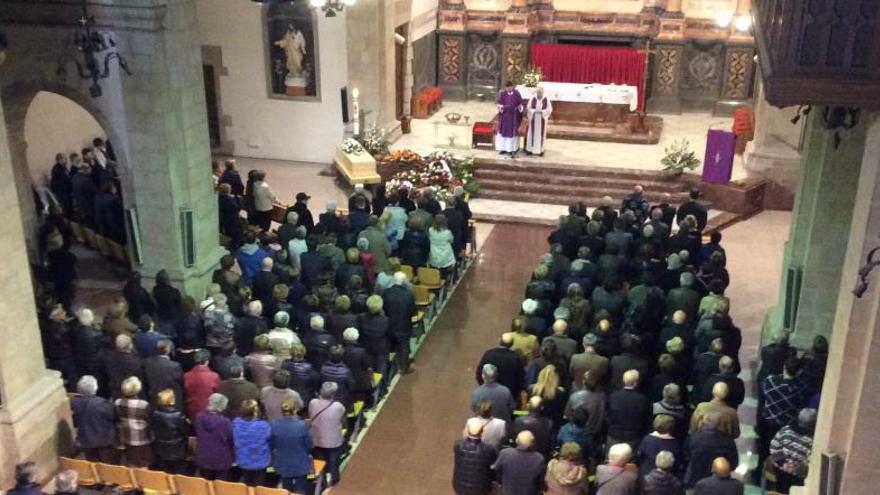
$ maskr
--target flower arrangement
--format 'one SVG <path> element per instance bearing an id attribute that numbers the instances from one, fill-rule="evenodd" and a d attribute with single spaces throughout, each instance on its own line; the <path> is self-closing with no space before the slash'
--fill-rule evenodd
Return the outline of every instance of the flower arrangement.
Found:
<path id="1" fill-rule="evenodd" d="M 387 132 L 383 129 L 378 129 L 375 125 L 371 125 L 366 130 L 364 134 L 359 140 L 360 143 L 369 154 L 376 156 L 384 156 L 388 154 L 389 150 L 389 141 L 387 138 Z"/>
<path id="2" fill-rule="evenodd" d="M 365 152 L 364 147 L 356 140 L 352 138 L 346 138 L 342 143 L 341 148 L 344 153 L 354 155 L 358 155 Z"/>
<path id="3" fill-rule="evenodd" d="M 664 149 L 664 156 L 661 160 L 664 172 L 676 177 L 681 175 L 686 170 L 693 170 L 700 166 L 701 162 L 696 156 L 695 152 L 689 149 L 689 141 L 682 139 L 665 148 Z"/>
<path id="4" fill-rule="evenodd" d="M 539 66 L 530 65 L 527 70 L 523 72 L 520 78 L 520 83 L 527 87 L 536 87 L 543 79 L 543 75 L 541 67 Z"/>
<path id="5" fill-rule="evenodd" d="M 432 187 L 438 200 L 447 201 L 451 198 L 453 190 L 460 185 L 471 197 L 479 192 L 479 184 L 474 179 L 474 157 L 465 157 L 446 152 L 436 151 L 425 157 L 424 165 L 396 173 L 386 184 L 387 190 L 394 190 L 402 188 L 417 189 Z"/>
<path id="6" fill-rule="evenodd" d="M 417 153 L 409 149 L 402 150 L 396 150 L 390 153 L 387 157 L 388 161 L 396 162 L 405 163 L 409 164 L 418 162 L 423 158 Z"/>

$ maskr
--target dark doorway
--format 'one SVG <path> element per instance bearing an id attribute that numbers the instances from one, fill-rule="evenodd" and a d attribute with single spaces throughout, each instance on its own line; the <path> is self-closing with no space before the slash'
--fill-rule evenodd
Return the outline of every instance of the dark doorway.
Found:
<path id="1" fill-rule="evenodd" d="M 210 144 L 212 149 L 220 146 L 221 142 L 220 124 L 217 93 L 216 80 L 214 66 L 210 65 L 203 65 L 203 77 L 205 88 L 207 116 Z"/>

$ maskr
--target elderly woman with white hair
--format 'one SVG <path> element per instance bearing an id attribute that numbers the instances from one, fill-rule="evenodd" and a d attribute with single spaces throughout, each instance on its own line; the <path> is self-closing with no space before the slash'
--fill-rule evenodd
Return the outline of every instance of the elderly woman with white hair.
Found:
<path id="1" fill-rule="evenodd" d="M 235 454 L 232 428 L 230 419 L 224 415 L 229 401 L 223 394 L 215 393 L 209 397 L 207 409 L 198 415 L 194 423 L 193 427 L 197 440 L 195 452 L 195 463 L 201 477 L 210 480 L 220 479 L 224 481 L 235 460 Z"/>
<path id="2" fill-rule="evenodd" d="M 104 372 L 103 359 L 105 344 L 105 336 L 96 324 L 93 312 L 86 307 L 77 312 L 78 325 L 74 326 L 73 337 L 73 346 L 74 358 L 79 376 L 91 375 L 97 378 L 99 383 L 103 383 Z"/>
<path id="3" fill-rule="evenodd" d="M 56 476 L 55 481 L 56 488 L 55 491 L 55 495 L 76 495 L 78 492 L 78 484 L 79 478 L 78 474 L 75 470 L 70 469 L 59 472 Z"/>
<path id="4" fill-rule="evenodd" d="M 346 418 L 346 409 L 344 405 L 335 399 L 338 391 L 338 385 L 334 382 L 324 382 L 321 387 L 319 397 L 311 400 L 308 407 L 308 412 L 310 420 L 310 433 L 316 457 L 325 460 L 330 477 L 330 486 L 336 485 L 340 479 L 340 460 L 345 441 L 342 435 L 342 428 Z"/>
<path id="5" fill-rule="evenodd" d="M 680 480 L 675 476 L 673 471 L 676 460 L 675 456 L 672 452 L 663 450 L 657 453 L 653 463 L 655 467 L 645 477 L 642 484 L 642 495 L 684 495 L 684 489 Z"/>
<path id="6" fill-rule="evenodd" d="M 110 463 L 116 461 L 116 452 L 114 448 L 115 435 L 115 417 L 114 406 L 106 399 L 97 395 L 98 389 L 98 383 L 95 377 L 90 375 L 84 375 L 77 383 L 77 395 L 71 401 L 71 407 L 76 434 L 76 441 L 88 461 Z"/>
<path id="7" fill-rule="evenodd" d="M 370 358 L 367 354 L 366 349 L 359 344 L 360 333 L 358 329 L 353 327 L 349 327 L 344 330 L 342 334 L 343 342 L 343 361 L 350 371 L 352 376 L 353 384 L 351 391 L 352 395 L 352 400 L 356 401 L 361 400 L 368 402 L 372 400 L 373 378 L 373 371 Z"/>
<path id="8" fill-rule="evenodd" d="M 636 495 L 638 490 L 638 475 L 636 469 L 628 469 L 627 466 L 633 454 L 632 448 L 626 443 L 620 443 L 611 446 L 608 453 L 608 462 L 597 467 L 596 476 L 597 490 L 596 495 Z"/>
<path id="9" fill-rule="evenodd" d="M 150 406 L 148 402 L 139 398 L 143 385 L 138 377 L 129 377 L 123 381 L 121 388 L 122 398 L 117 399 L 114 403 L 120 439 L 125 449 L 125 457 L 128 465 L 136 467 L 149 467 L 152 462 L 152 451 L 151 447 L 153 436 L 149 425 L 150 415 Z"/>

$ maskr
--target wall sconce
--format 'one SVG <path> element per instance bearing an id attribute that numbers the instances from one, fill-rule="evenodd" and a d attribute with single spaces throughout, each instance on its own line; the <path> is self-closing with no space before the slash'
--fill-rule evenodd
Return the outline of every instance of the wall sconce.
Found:
<path id="1" fill-rule="evenodd" d="M 0 65 L 4 64 L 6 57 L 6 50 L 8 46 L 8 42 L 5 34 L 0 31 Z"/>
<path id="2" fill-rule="evenodd" d="M 880 251 L 880 247 L 874 247 L 867 255 L 865 263 L 860 267 L 855 287 L 852 292 L 856 298 L 861 298 L 867 290 L 869 286 L 868 278 L 872 271 L 880 264 L 880 260 L 874 260 L 875 254 Z"/>

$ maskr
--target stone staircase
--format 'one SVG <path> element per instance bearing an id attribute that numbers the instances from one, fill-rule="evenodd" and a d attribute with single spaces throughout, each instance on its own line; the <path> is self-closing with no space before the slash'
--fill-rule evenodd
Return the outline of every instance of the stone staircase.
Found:
<path id="1" fill-rule="evenodd" d="M 647 199 L 653 203 L 660 202 L 666 192 L 671 195 L 670 203 L 677 204 L 688 199 L 689 182 L 667 178 L 660 171 L 648 170 L 593 167 L 546 162 L 533 158 L 520 158 L 515 160 L 501 157 L 489 159 L 481 158 L 476 159 L 475 177 L 482 186 L 478 197 L 499 200 L 551 204 L 568 204 L 578 201 L 584 201 L 591 206 L 596 205 L 604 195 L 612 196 L 616 206 L 635 184 L 641 184 L 644 188 Z"/>

